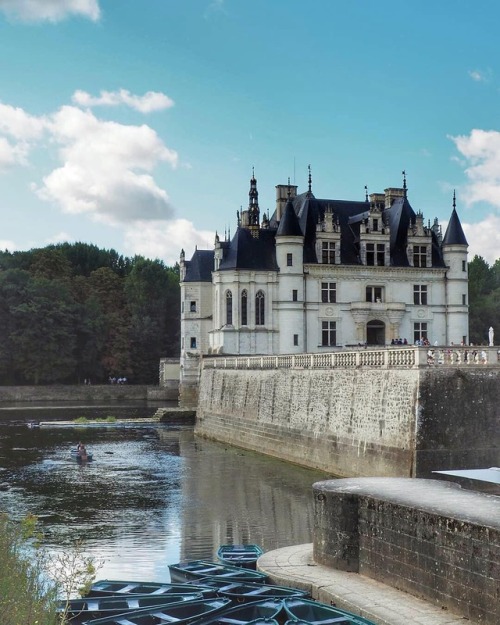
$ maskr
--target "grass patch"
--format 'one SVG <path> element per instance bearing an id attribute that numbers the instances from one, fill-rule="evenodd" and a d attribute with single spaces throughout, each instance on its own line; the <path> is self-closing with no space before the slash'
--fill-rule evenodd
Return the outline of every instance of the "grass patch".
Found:
<path id="1" fill-rule="evenodd" d="M 100 418 L 90 419 L 87 418 L 82 416 L 82 417 L 75 418 L 73 422 L 79 424 L 87 424 L 99 422 L 104 423 L 113 423 L 117 421 L 116 417 L 114 416 L 108 416 L 104 418 Z"/>

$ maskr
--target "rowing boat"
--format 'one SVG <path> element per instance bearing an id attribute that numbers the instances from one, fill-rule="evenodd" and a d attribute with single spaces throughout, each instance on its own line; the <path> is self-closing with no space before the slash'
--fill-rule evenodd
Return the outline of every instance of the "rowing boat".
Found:
<path id="1" fill-rule="evenodd" d="M 86 595 L 88 597 L 118 595 L 142 595 L 147 594 L 151 595 L 182 594 L 187 594 L 198 593 L 206 598 L 215 596 L 216 592 L 213 587 L 206 586 L 199 584 L 178 584 L 155 582 L 127 581 L 106 580 L 100 580 L 93 583 Z"/>
<path id="2" fill-rule="evenodd" d="M 70 457 L 78 462 L 87 461 L 92 461 L 93 459 L 93 454 L 90 452 L 86 451 L 86 452 L 83 456 L 76 448 L 72 448 L 70 451 Z"/>
<path id="3" fill-rule="evenodd" d="M 134 595 L 123 595 L 97 596 L 58 602 L 57 612 L 71 625 L 78 625 L 86 620 L 106 617 L 147 608 L 169 605 L 178 605 L 188 601 L 202 600 L 202 594 L 194 592 L 192 594 Z"/>
<path id="4" fill-rule="evenodd" d="M 263 573 L 235 566 L 227 565 L 220 563 L 202 560 L 192 560 L 169 565 L 170 577 L 173 582 L 187 581 L 207 577 L 216 577 L 220 579 L 228 579 L 231 581 L 245 581 L 265 583 L 268 576 Z"/>
<path id="5" fill-rule="evenodd" d="M 244 603 L 268 599 L 277 599 L 289 597 L 309 597 L 309 593 L 295 588 L 251 582 L 230 581 L 226 579 L 219 579 L 216 577 L 206 577 L 199 580 L 202 585 L 213 586 L 219 596 L 223 596 L 229 598 L 235 603 Z"/>
<path id="6" fill-rule="evenodd" d="M 248 568 L 255 570 L 257 560 L 263 553 L 261 547 L 255 544 L 242 544 L 236 545 L 224 544 L 219 547 L 217 553 L 218 560 L 224 564 L 226 564 Z"/>
<path id="7" fill-rule="evenodd" d="M 266 600 L 248 603 L 229 608 L 220 613 L 213 615 L 208 618 L 199 619 L 193 622 L 192 625 L 245 625 L 254 624 L 257 622 L 261 623 L 264 620 L 271 625 L 278 621 L 277 616 L 283 609 L 283 602 L 280 600 L 268 599 Z"/>
<path id="8" fill-rule="evenodd" d="M 182 625 L 195 620 L 203 620 L 226 609 L 231 603 L 229 599 L 219 598 L 213 598 L 194 601 L 188 601 L 182 604 L 172 605 L 166 605 L 126 612 L 108 617 L 84 621 L 82 625 L 162 625 L 173 622 L 177 625 Z"/>
<path id="9" fill-rule="evenodd" d="M 288 616 L 287 621 L 288 625 L 315 625 L 329 625 L 332 623 L 337 623 L 345 625 L 374 625 L 374 622 L 346 611 L 320 602 L 302 598 L 287 598 L 283 600 L 283 608 Z"/>

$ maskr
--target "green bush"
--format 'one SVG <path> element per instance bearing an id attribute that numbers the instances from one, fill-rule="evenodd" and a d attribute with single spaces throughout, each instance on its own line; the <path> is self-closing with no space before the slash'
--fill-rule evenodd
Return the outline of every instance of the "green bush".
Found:
<path id="1" fill-rule="evenodd" d="M 58 621 L 56 613 L 57 597 L 57 584 L 47 579 L 45 572 L 44 556 L 37 543 L 38 538 L 35 532 L 36 517 L 29 516 L 20 523 L 14 523 L 4 514 L 0 514 L 0 560 L 2 564 L 0 568 L 0 623 L 11 625 L 55 625 Z"/>

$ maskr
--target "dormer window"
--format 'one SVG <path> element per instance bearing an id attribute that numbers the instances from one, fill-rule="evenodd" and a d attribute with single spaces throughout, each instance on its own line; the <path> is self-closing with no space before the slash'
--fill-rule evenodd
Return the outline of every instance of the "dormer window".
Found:
<path id="1" fill-rule="evenodd" d="M 373 221 L 373 232 L 378 231 L 379 220 L 374 218 Z"/>
<path id="2" fill-rule="evenodd" d="M 335 264 L 335 242 L 329 241 L 323 241 L 322 244 L 322 264 Z"/>
<path id="3" fill-rule="evenodd" d="M 385 244 L 366 243 L 366 265 L 371 266 L 385 266 Z"/>
<path id="4" fill-rule="evenodd" d="M 413 267 L 419 267 L 423 268 L 427 267 L 427 246 L 423 245 L 413 245 Z"/>

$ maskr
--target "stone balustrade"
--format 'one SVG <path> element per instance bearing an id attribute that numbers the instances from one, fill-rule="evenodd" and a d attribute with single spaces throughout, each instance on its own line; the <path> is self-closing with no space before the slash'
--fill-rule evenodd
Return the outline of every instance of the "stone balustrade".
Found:
<path id="1" fill-rule="evenodd" d="M 257 369 L 325 369 L 340 368 L 345 369 L 367 367 L 374 369 L 413 368 L 436 366 L 445 366 L 449 367 L 486 365 L 491 366 L 500 366 L 500 351 L 497 347 L 449 346 L 436 346 L 420 347 L 414 346 L 392 347 L 373 349 L 338 350 L 334 352 L 287 355 L 239 356 L 207 356 L 202 359 L 202 368 L 207 369 L 238 369 L 242 370 Z"/>

